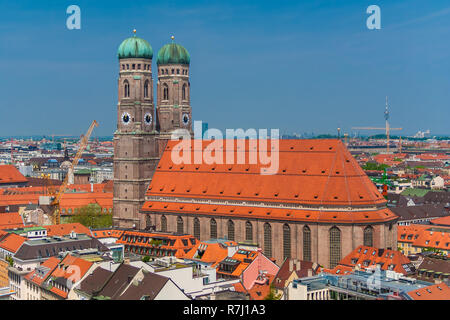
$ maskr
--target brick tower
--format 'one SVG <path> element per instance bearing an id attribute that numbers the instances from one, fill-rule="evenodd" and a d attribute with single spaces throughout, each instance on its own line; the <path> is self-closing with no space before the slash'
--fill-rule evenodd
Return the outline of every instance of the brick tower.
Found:
<path id="1" fill-rule="evenodd" d="M 187 129 L 192 134 L 192 115 L 190 103 L 190 91 L 189 72 L 190 56 L 187 50 L 181 45 L 174 43 L 174 37 L 172 36 L 172 42 L 163 46 L 158 52 L 157 61 L 158 72 L 157 95 L 156 128 L 159 132 L 158 140 L 160 157 L 174 129 Z"/>
<path id="2" fill-rule="evenodd" d="M 143 229 L 146 225 L 139 212 L 145 200 L 145 193 L 160 157 L 156 138 L 157 134 L 155 128 L 153 94 L 152 65 L 153 49 L 147 41 L 135 35 L 124 40 L 118 49 L 119 67 L 117 129 L 114 135 L 114 166 L 113 223 L 114 227 Z"/>

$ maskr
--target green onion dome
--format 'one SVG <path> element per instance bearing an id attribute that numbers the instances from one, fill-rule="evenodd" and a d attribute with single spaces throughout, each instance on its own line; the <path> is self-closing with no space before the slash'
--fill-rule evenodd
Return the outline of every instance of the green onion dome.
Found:
<path id="1" fill-rule="evenodd" d="M 190 56 L 187 50 L 182 46 L 173 42 L 165 45 L 159 50 L 157 57 L 157 65 L 172 64 L 179 64 L 190 65 Z M 174 38 L 172 35 L 172 42 Z"/>
<path id="2" fill-rule="evenodd" d="M 124 40 L 120 45 L 118 49 L 118 59 L 135 58 L 140 58 L 153 59 L 153 50 L 150 44 L 145 40 L 135 35 L 131 37 Z M 134 29 L 134 33 L 136 32 Z"/>

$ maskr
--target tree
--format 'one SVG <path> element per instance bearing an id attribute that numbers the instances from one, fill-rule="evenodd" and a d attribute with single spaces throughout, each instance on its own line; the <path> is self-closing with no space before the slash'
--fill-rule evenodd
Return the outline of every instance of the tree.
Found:
<path id="1" fill-rule="evenodd" d="M 270 287 L 270 291 L 268 295 L 263 299 L 266 300 L 280 300 L 282 295 L 280 294 L 276 294 L 275 289 L 271 283 Z"/>
<path id="2" fill-rule="evenodd" d="M 148 256 L 144 256 L 142 259 L 143 262 L 149 262 L 150 261 L 150 257 Z"/>
<path id="3" fill-rule="evenodd" d="M 107 228 L 112 226 L 112 214 L 108 213 L 102 213 L 102 208 L 97 204 L 90 204 L 80 208 L 77 213 L 69 217 L 69 223 L 80 223 L 85 226 L 89 228 Z"/>

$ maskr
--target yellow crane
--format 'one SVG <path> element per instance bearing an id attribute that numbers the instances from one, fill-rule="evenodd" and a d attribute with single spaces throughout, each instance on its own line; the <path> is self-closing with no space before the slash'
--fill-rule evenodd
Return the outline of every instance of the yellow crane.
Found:
<path id="1" fill-rule="evenodd" d="M 78 162 L 82 155 L 88 143 L 89 138 L 92 133 L 93 129 L 99 125 L 95 119 L 91 124 L 88 130 L 85 134 L 80 141 L 80 145 L 78 150 L 72 162 L 68 172 L 73 171 L 74 167 L 78 164 Z M 53 224 L 60 224 L 60 217 L 61 219 L 60 210 L 60 200 L 65 191 L 68 184 L 69 174 L 67 174 L 62 185 L 61 186 L 58 193 L 50 205 L 54 208 L 53 213 Z"/>

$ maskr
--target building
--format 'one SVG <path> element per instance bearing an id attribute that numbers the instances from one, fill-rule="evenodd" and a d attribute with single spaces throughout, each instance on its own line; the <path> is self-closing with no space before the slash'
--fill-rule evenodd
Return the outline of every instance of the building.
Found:
<path id="1" fill-rule="evenodd" d="M 408 226 L 398 226 L 398 245 L 399 247 L 405 255 L 418 254 L 427 251 L 432 251 L 439 252 L 446 256 L 448 256 L 450 252 L 450 228 L 442 226 L 424 225 L 412 224 Z"/>
<path id="2" fill-rule="evenodd" d="M 12 165 L 0 165 L 0 188 L 21 187 L 27 185 L 28 181 L 26 177 L 24 177 L 16 167 Z"/>
<path id="3" fill-rule="evenodd" d="M 262 248 L 265 255 L 280 262 L 289 257 L 310 261 L 315 261 L 324 266 L 335 266 L 343 257 L 362 244 L 388 249 L 396 248 L 396 222 L 398 218 L 386 206 L 386 201 L 356 162 L 340 140 L 279 140 L 279 150 L 278 171 L 272 175 L 261 174 L 261 170 L 268 169 L 259 161 L 255 164 L 226 164 L 225 155 L 232 153 L 235 159 L 245 158 L 251 148 L 257 153 L 263 151 L 256 148 L 256 140 L 238 140 L 213 142 L 223 144 L 223 152 L 217 154 L 221 159 L 211 164 L 195 164 L 194 154 L 205 150 L 212 141 L 191 141 L 195 147 L 188 154 L 191 164 L 174 163 L 171 154 L 180 150 L 179 141 L 169 141 L 146 194 L 146 201 L 142 209 L 147 226 L 153 226 L 158 230 L 193 234 L 200 242 L 212 238 L 226 238 L 239 242 L 251 242 Z"/>
<path id="4" fill-rule="evenodd" d="M 449 215 L 449 210 L 442 204 L 422 204 L 424 205 L 402 206 L 392 207 L 391 210 L 399 217 L 398 224 L 400 226 L 406 226 L 412 224 L 421 224 L 429 222 L 437 218 L 444 217 Z"/>
<path id="5" fill-rule="evenodd" d="M 145 224 L 138 212 L 145 202 L 145 193 L 150 182 L 159 159 L 172 132 L 178 128 L 191 128 L 191 117 L 189 72 L 190 56 L 186 49 L 180 45 L 173 42 L 162 47 L 158 53 L 157 62 L 158 69 L 157 90 L 157 104 L 155 113 L 154 107 L 152 67 L 153 49 L 147 41 L 135 35 L 124 40 L 119 47 L 118 52 L 119 64 L 117 129 L 114 135 L 114 227 L 145 229 Z"/>

